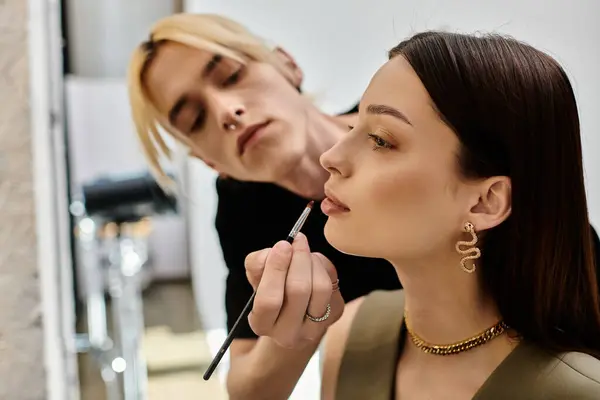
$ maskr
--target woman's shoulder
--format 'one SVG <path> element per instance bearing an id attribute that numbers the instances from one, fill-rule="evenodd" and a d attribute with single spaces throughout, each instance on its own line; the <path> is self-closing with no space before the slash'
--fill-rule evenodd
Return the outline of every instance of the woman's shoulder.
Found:
<path id="1" fill-rule="evenodd" d="M 322 394 L 321 398 L 325 400 L 331 400 L 335 398 L 340 367 L 352 325 L 356 315 L 367 296 L 357 298 L 347 303 L 346 304 L 341 318 L 328 328 L 324 341 L 324 348 L 322 368 Z"/>
<path id="2" fill-rule="evenodd" d="M 402 315 L 403 305 L 403 292 L 400 288 L 399 290 L 376 290 L 364 296 L 354 299 L 346 304 L 344 310 L 342 317 L 333 325 L 329 329 L 327 333 L 326 342 L 332 343 L 332 346 L 342 353 L 346 345 L 352 329 L 355 324 L 360 324 L 360 326 L 369 326 L 368 330 L 372 331 L 372 325 L 364 319 L 368 319 L 372 322 L 381 321 L 381 315 L 394 315 Z"/>
<path id="3" fill-rule="evenodd" d="M 388 291 L 382 290 L 376 290 L 364 296 L 354 299 L 346 304 L 342 317 L 328 329 L 325 339 L 324 346 L 322 386 L 323 394 L 322 399 L 333 399 L 337 389 L 337 383 L 341 365 L 349 345 L 358 347 L 368 352 L 369 345 L 381 345 L 377 340 L 378 330 L 389 328 L 391 320 L 390 315 L 402 315 L 403 303 L 403 290 Z M 377 322 L 386 321 L 383 327 L 374 326 Z M 394 308 L 395 313 L 389 314 L 390 308 Z M 364 342 L 363 345 L 357 345 L 357 342 Z M 388 318 L 381 318 L 384 314 Z"/>
<path id="4" fill-rule="evenodd" d="M 553 365 L 545 380 L 547 387 L 545 392 L 550 393 L 556 398 L 565 398 L 583 400 L 590 399 L 600 399 L 600 360 L 588 354 L 577 352 L 568 352 L 554 355 Z"/>
<path id="5" fill-rule="evenodd" d="M 569 352 L 557 353 L 543 349 L 530 342 L 524 342 L 514 351 L 515 355 L 506 362 L 502 371 L 496 376 L 497 390 L 508 390 L 513 398 L 544 399 L 559 399 L 596 400 L 600 399 L 600 360 L 591 355 L 579 352 Z"/>
<path id="6" fill-rule="evenodd" d="M 371 294 L 357 298 L 345 304 L 343 313 L 339 320 L 329 327 L 325 337 L 325 347 L 326 353 L 325 362 L 329 359 L 337 359 L 341 360 L 348 337 L 356 316 L 366 298 L 372 295 L 372 292 Z"/>
<path id="7" fill-rule="evenodd" d="M 330 328 L 330 332 L 334 336 L 338 336 L 338 340 L 343 336 L 345 344 L 348 335 L 357 318 L 367 318 L 375 320 L 380 320 L 378 317 L 382 315 L 389 315 L 390 311 L 397 312 L 402 316 L 404 294 L 402 289 L 397 290 L 376 290 L 364 296 L 354 299 L 346 304 L 342 317 Z M 360 323 L 367 322 L 361 320 Z"/>
<path id="8" fill-rule="evenodd" d="M 404 294 L 402 289 L 397 290 L 375 290 L 364 296 L 354 299 L 346 304 L 342 317 L 330 328 L 330 332 L 334 335 L 343 335 L 347 336 L 354 323 L 356 318 L 372 318 L 377 321 L 380 314 L 389 314 L 390 311 L 399 311 L 402 316 Z"/>

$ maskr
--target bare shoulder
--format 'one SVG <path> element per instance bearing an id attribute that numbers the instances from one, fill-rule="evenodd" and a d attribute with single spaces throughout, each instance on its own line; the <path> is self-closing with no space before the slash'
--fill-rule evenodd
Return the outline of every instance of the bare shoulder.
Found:
<path id="1" fill-rule="evenodd" d="M 357 313 L 365 298 L 366 297 L 361 297 L 347 303 L 345 306 L 344 311 L 340 319 L 329 328 L 325 337 L 325 353 L 333 352 L 335 350 L 344 348 L 352 324 Z"/>
<path id="2" fill-rule="evenodd" d="M 546 381 L 549 387 L 548 394 L 552 394 L 553 398 L 565 398 L 581 400 L 585 400 L 600 399 L 600 360 L 588 354 L 576 352 L 568 352 L 557 356 L 557 363 L 547 377 Z"/>
<path id="3" fill-rule="evenodd" d="M 337 379 L 341 362 L 344 352 L 351 327 L 355 317 L 360 307 L 364 300 L 364 296 L 346 303 L 342 317 L 329 328 L 324 339 L 323 365 L 322 380 L 322 400 L 331 400 L 335 398 Z"/>

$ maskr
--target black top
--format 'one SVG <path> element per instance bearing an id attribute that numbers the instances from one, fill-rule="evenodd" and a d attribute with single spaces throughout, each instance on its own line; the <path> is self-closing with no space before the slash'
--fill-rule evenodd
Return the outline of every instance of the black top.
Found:
<path id="1" fill-rule="evenodd" d="M 217 179 L 218 206 L 216 220 L 216 225 L 225 261 L 229 270 L 226 285 L 226 306 L 228 331 L 230 330 L 253 292 L 245 273 L 244 260 L 249 253 L 265 248 L 271 247 L 277 242 L 286 238 L 290 230 L 306 206 L 309 200 L 273 184 L 267 183 L 242 182 L 229 179 Z M 302 230 L 308 239 L 311 251 L 323 253 L 336 266 L 340 283 L 340 292 L 346 302 L 367 294 L 376 289 L 395 290 L 401 287 L 395 270 L 387 261 L 347 255 L 336 250 L 325 240 L 324 227 L 327 218 L 320 209 L 320 203 L 316 202 Z M 237 338 L 256 338 L 247 321 L 243 320 Z"/>

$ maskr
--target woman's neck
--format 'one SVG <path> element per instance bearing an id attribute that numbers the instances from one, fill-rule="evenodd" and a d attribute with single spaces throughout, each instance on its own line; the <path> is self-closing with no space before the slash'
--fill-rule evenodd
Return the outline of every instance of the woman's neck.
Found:
<path id="1" fill-rule="evenodd" d="M 406 312 L 408 316 L 410 331 L 431 344 L 438 345 L 448 345 L 468 339 L 495 325 L 501 318 L 494 302 L 483 294 L 478 282 L 477 271 L 471 275 L 462 271 L 457 257 L 450 256 L 419 263 L 393 263 L 404 287 Z M 397 390 L 407 384 L 401 371 L 411 371 L 413 379 L 416 374 L 422 382 L 438 382 L 446 390 L 456 394 L 457 398 L 472 398 L 493 372 L 518 345 L 518 341 L 513 340 L 505 333 L 482 345 L 454 355 L 443 356 L 426 353 L 415 345 L 409 335 L 405 337 L 397 368 Z M 428 389 L 422 387 L 415 387 L 413 392 L 421 394 Z M 439 393 L 434 386 L 432 393 Z"/>
<path id="2" fill-rule="evenodd" d="M 406 312 L 409 318 L 410 330 L 424 340 L 434 345 L 444 345 L 458 342 L 474 336 L 496 324 L 501 318 L 496 306 L 493 301 L 482 293 L 476 272 L 472 274 L 467 274 L 461 269 L 458 256 L 452 255 L 413 265 L 394 263 L 400 280 L 404 288 Z"/>
<path id="3" fill-rule="evenodd" d="M 303 197 L 317 200 L 321 200 L 324 196 L 324 185 L 329 177 L 329 173 L 321 166 L 320 161 L 321 155 L 332 147 L 347 130 L 347 121 L 340 118 L 342 117 L 334 117 L 323 114 L 315 108 L 311 108 L 307 116 L 307 143 L 306 150 L 296 167 L 279 181 L 274 183 Z"/>

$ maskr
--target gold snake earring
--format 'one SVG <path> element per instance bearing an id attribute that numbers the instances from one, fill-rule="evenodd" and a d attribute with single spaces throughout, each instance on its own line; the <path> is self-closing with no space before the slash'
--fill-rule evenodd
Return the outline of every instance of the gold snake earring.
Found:
<path id="1" fill-rule="evenodd" d="M 476 270 L 476 266 L 474 261 L 473 262 L 471 267 L 467 266 L 467 261 L 471 260 L 476 260 L 481 256 L 481 252 L 479 248 L 475 246 L 477 244 L 478 238 L 475 232 L 475 229 L 473 224 L 469 222 L 466 222 L 463 229 L 467 233 L 471 234 L 472 238 L 470 241 L 458 241 L 455 247 L 457 252 L 463 256 L 460 262 L 463 270 L 467 273 L 472 273 Z"/>

